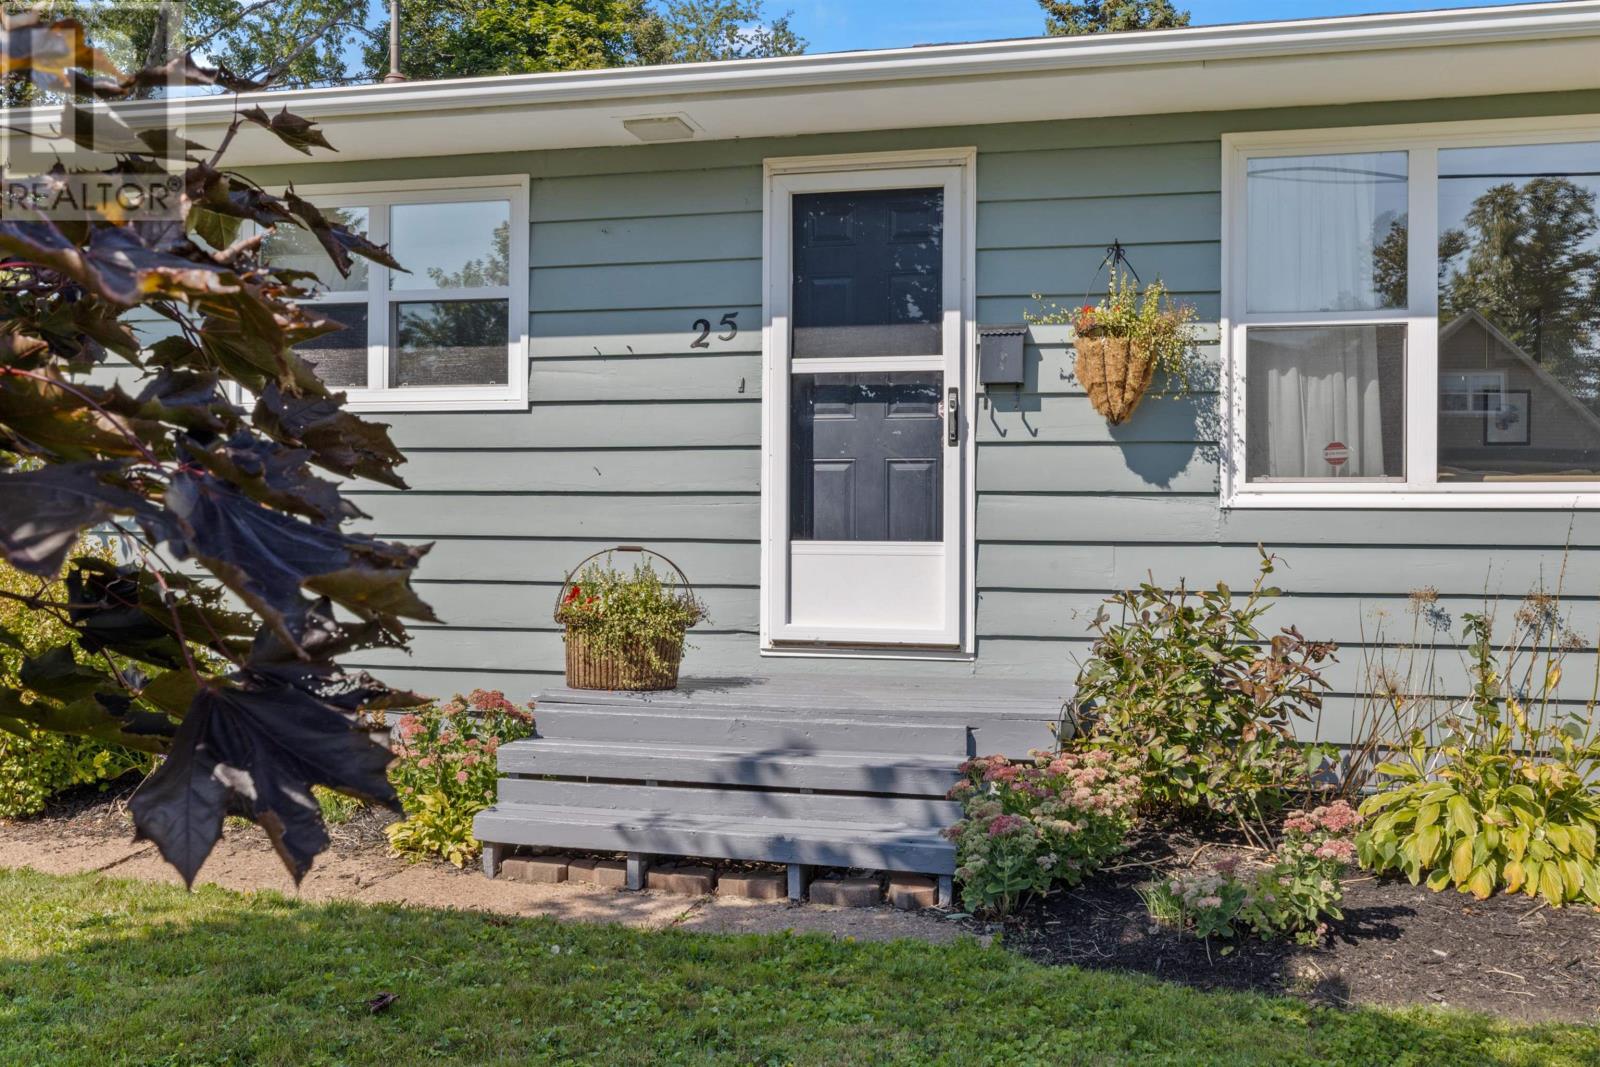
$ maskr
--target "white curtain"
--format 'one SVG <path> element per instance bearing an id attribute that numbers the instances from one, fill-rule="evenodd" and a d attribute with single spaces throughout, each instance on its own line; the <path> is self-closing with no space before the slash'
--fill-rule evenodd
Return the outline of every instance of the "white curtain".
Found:
<path id="1" fill-rule="evenodd" d="M 1373 252 L 1381 217 L 1405 213 L 1404 153 L 1368 153 L 1348 155 L 1256 158 L 1249 161 L 1247 194 L 1248 258 L 1248 310 L 1252 312 L 1306 312 L 1376 309 L 1385 302 L 1375 288 Z"/>
<path id="2" fill-rule="evenodd" d="M 1377 478 L 1400 473 L 1384 470 L 1384 409 L 1378 328 L 1369 326 L 1251 330 L 1249 342 L 1250 478 Z M 1328 448 L 1342 444 L 1348 456 L 1342 465 L 1329 463 Z M 1398 394 L 1390 399 L 1392 432 L 1399 432 Z"/>

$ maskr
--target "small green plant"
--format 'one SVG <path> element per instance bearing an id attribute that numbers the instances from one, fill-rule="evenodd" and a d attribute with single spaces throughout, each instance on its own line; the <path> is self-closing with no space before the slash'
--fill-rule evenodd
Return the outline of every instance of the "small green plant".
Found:
<path id="1" fill-rule="evenodd" d="M 582 635 L 591 651 L 623 658 L 642 656 L 651 668 L 659 669 L 682 656 L 685 631 L 706 617 L 705 608 L 692 592 L 659 575 L 647 560 L 627 572 L 596 562 L 584 567 L 557 607 L 556 620 Z"/>
<path id="2" fill-rule="evenodd" d="M 1292 627 L 1268 638 L 1259 622 L 1280 590 L 1266 586 L 1277 559 L 1263 550 L 1258 575 L 1248 595 L 1238 603 L 1226 583 L 1209 590 L 1163 589 L 1149 582 L 1108 599 L 1121 613 L 1115 622 L 1103 608 L 1091 625 L 1097 636 L 1077 682 L 1077 705 L 1086 711 L 1090 728 L 1079 744 L 1091 750 L 1108 750 L 1138 766 L 1146 808 L 1154 811 L 1253 822 L 1259 827 L 1303 787 L 1327 753 L 1320 747 L 1297 743 L 1292 725 L 1319 710 L 1327 687 L 1317 667 L 1334 653 L 1336 645 L 1308 640 Z"/>
<path id="3" fill-rule="evenodd" d="M 0 561 L 0 819 L 22 818 L 39 813 L 52 796 L 75 786 L 106 783 L 134 771 L 149 771 L 152 756 L 83 736 L 35 729 L 3 714 L 8 700 L 27 708 L 37 697 L 22 678 L 23 663 L 49 655 L 59 656 L 64 666 L 79 663 L 85 654 L 79 649 L 76 633 L 65 625 L 54 611 L 38 608 L 29 601 L 63 604 L 69 600 L 65 581 L 46 581 L 23 573 Z M 110 554 L 94 540 L 80 542 L 79 556 L 107 560 Z"/>
<path id="4" fill-rule="evenodd" d="M 497 777 L 496 754 L 501 744 L 531 736 L 534 728 L 531 709 L 516 706 L 498 691 L 475 690 L 466 697 L 458 695 L 448 702 L 402 716 L 397 726 L 396 757 L 388 776 L 400 794 L 407 818 L 385 828 L 392 848 L 398 853 L 415 857 L 440 856 L 460 868 L 482 849 L 472 833 L 473 817 L 493 803 Z"/>
<path id="5" fill-rule="evenodd" d="M 1265 940 L 1291 935 L 1301 944 L 1315 944 L 1326 935 L 1326 920 L 1343 918 L 1341 878 L 1357 854 L 1351 836 L 1362 817 L 1343 800 L 1306 812 L 1295 813 L 1284 820 L 1280 842 L 1269 863 L 1247 875 L 1240 875 L 1237 857 L 1218 862 L 1206 871 L 1186 872 L 1140 890 L 1154 921 L 1191 930 L 1197 937 L 1231 939 L 1245 930 Z"/>
<path id="6" fill-rule="evenodd" d="M 330 825 L 340 825 L 350 822 L 367 804 L 359 798 L 320 786 L 314 786 L 312 792 L 317 801 L 324 821 Z"/>
<path id="7" fill-rule="evenodd" d="M 1102 751 L 1082 753 L 1035 753 L 1032 763 L 1014 762 L 1000 755 L 969 760 L 960 767 L 965 777 L 950 794 L 963 802 L 963 819 L 945 833 L 957 844 L 963 905 L 969 910 L 1008 915 L 1030 896 L 1041 895 L 1056 885 L 1074 886 L 1122 849 L 1131 825 L 1139 788 L 1130 762 Z"/>
<path id="8" fill-rule="evenodd" d="M 1079 338 L 1106 337 L 1128 339 L 1143 352 L 1176 391 L 1187 391 L 1198 366 L 1197 331 L 1198 310 L 1192 305 L 1174 301 L 1161 281 L 1153 281 L 1143 286 L 1128 272 L 1113 266 L 1109 272 L 1107 294 L 1098 304 L 1069 308 L 1046 301 L 1039 293 L 1032 297 L 1046 308 L 1042 314 L 1024 313 L 1026 321 L 1035 325 L 1072 325 Z"/>
<path id="9" fill-rule="evenodd" d="M 1600 736 L 1596 736 L 1593 703 L 1578 713 L 1564 713 L 1554 699 L 1568 642 L 1552 597 L 1530 597 L 1519 612 L 1519 627 L 1531 628 L 1535 642 L 1546 631 L 1562 632 L 1535 660 L 1541 669 L 1533 672 L 1514 664 L 1523 642 L 1513 639 L 1504 667 L 1492 643 L 1491 621 L 1483 614 L 1465 614 L 1474 688 L 1464 712 L 1445 716 L 1445 738 L 1435 745 L 1421 728 L 1413 730 L 1405 751 L 1376 767 L 1382 790 L 1362 804 L 1371 825 L 1357 840 L 1362 863 L 1373 871 L 1402 873 L 1414 884 L 1424 880 L 1435 892 L 1452 885 L 1481 899 L 1501 891 L 1541 897 L 1553 906 L 1583 900 L 1600 907 L 1600 858 L 1596 854 L 1600 827 Z"/>

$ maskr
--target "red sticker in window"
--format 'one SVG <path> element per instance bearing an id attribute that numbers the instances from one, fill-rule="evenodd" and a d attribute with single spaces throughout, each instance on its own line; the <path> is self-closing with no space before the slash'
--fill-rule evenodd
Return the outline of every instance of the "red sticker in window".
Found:
<path id="1" fill-rule="evenodd" d="M 1326 463 L 1335 468 L 1343 466 L 1349 458 L 1349 449 L 1342 441 L 1332 441 L 1324 448 L 1323 453 Z"/>

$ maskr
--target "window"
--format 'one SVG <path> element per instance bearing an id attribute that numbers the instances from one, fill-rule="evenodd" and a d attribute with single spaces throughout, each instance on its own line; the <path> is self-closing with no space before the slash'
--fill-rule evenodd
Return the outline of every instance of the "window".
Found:
<path id="1" fill-rule="evenodd" d="M 311 271 L 321 283 L 310 305 L 343 327 L 299 345 L 298 350 L 330 386 L 346 391 L 356 410 L 512 409 L 526 404 L 527 244 L 527 180 L 520 177 L 347 186 L 303 191 L 329 217 L 366 232 L 375 243 L 388 244 L 404 273 L 356 257 L 350 277 L 341 277 L 312 234 L 286 225 L 266 240 L 266 255 L 275 264 Z"/>
<path id="2" fill-rule="evenodd" d="M 1527 122 L 1225 137 L 1225 386 L 1228 417 L 1223 495 L 1235 506 L 1600 506 L 1600 125 L 1591 121 L 1535 131 Z"/>

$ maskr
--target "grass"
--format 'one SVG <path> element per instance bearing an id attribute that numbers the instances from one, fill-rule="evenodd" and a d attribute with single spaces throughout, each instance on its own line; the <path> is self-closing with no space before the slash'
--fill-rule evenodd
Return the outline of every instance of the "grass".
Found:
<path id="1" fill-rule="evenodd" d="M 1430 1011 L 1327 1010 L 1283 998 L 1203 993 L 1132 976 L 1042 966 L 968 940 L 951 946 L 840 942 L 818 937 L 723 936 L 634 930 L 401 907 L 303 903 L 273 894 L 240 895 L 208 887 L 194 892 L 91 875 L 67 877 L 0 869 L 0 1064 L 403 1064 L 449 1060 L 471 1063 L 1040 1064 L 1600 1064 L 1600 1030 L 1573 1026 L 1511 1027 L 1479 1017 Z M 400 995 L 390 1011 L 372 1016 L 363 1003 L 383 990 Z"/>

